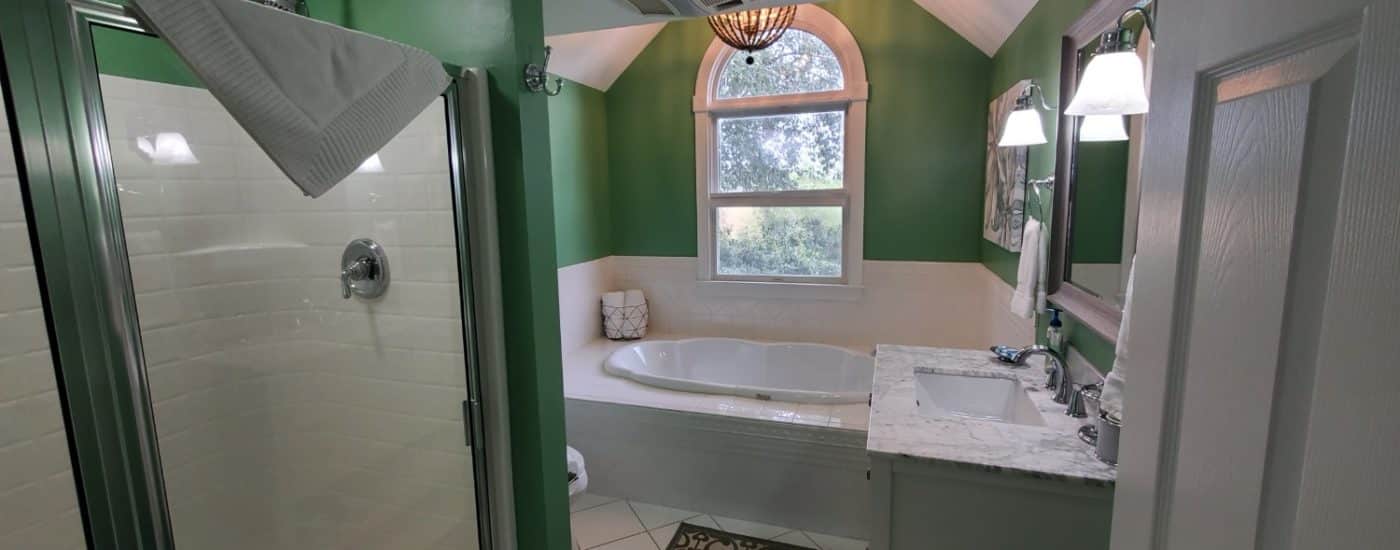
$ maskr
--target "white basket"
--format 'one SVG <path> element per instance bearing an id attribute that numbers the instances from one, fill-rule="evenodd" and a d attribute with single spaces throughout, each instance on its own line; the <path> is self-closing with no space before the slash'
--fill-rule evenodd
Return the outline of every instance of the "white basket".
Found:
<path id="1" fill-rule="evenodd" d="M 605 336 L 612 340 L 632 340 L 644 338 L 647 332 L 649 319 L 648 303 L 644 300 L 641 304 L 629 306 L 610 306 L 605 304 L 601 306 L 602 317 Z"/>

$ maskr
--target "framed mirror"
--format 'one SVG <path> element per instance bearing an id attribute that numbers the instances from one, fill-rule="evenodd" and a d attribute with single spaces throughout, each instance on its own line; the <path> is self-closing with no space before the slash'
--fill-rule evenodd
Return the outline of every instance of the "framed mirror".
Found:
<path id="1" fill-rule="evenodd" d="M 1055 185 L 1049 285 L 1050 301 L 1080 320 L 1086 326 L 1110 342 L 1116 341 L 1129 273 L 1136 248 L 1142 144 L 1147 115 L 1081 117 L 1064 115 L 1064 108 L 1075 94 L 1088 61 L 1099 49 L 1102 33 L 1118 28 L 1118 17 L 1137 2 L 1130 0 L 1101 0 L 1089 8 L 1066 32 L 1062 40 L 1060 99 L 1061 107 Z M 1129 21 L 1143 66 L 1150 69 L 1152 48 L 1150 32 Z"/>

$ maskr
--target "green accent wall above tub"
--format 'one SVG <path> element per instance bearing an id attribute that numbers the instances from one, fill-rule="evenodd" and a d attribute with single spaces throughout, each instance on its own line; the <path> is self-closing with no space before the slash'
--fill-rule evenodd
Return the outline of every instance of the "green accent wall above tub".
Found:
<path id="1" fill-rule="evenodd" d="M 992 60 L 937 19 L 909 0 L 838 0 L 819 4 L 843 22 L 855 36 L 865 60 L 870 89 L 867 123 L 865 257 L 872 260 L 978 261 L 987 109 L 986 84 L 992 73 Z M 697 255 L 694 118 L 691 108 L 699 64 L 714 35 L 706 23 L 699 19 L 669 23 L 606 93 L 610 183 L 613 208 L 612 241 L 615 255 L 692 256 Z"/>
<path id="2" fill-rule="evenodd" d="M 611 215 L 609 180 L 606 106 L 604 92 L 574 82 L 566 82 L 561 93 L 549 99 L 551 160 L 554 187 L 555 221 L 558 268 L 604 257 L 612 254 Z"/>

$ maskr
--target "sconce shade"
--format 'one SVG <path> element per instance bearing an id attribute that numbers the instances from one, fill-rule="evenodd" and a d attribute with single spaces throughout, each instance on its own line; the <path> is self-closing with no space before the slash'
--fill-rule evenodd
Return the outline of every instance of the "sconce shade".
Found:
<path id="1" fill-rule="evenodd" d="M 1000 140 L 997 145 L 1000 147 L 1016 147 L 1043 144 L 1047 143 L 1040 115 L 1032 108 L 1023 108 L 1011 112 L 1008 118 Z"/>
<path id="2" fill-rule="evenodd" d="M 1076 93 L 1065 113 L 1072 116 L 1107 115 L 1126 115 L 1147 113 L 1149 104 L 1146 93 L 1142 62 L 1133 50 L 1097 54 L 1090 60 Z"/>
<path id="3" fill-rule="evenodd" d="M 1126 130 L 1123 116 L 1117 115 L 1089 115 L 1084 118 L 1079 131 L 1079 141 L 1086 142 L 1104 142 L 1125 141 L 1129 139 Z"/>
<path id="4" fill-rule="evenodd" d="M 707 17 L 709 24 L 718 38 L 726 44 L 736 49 L 751 53 L 766 48 L 779 40 L 792 23 L 798 8 L 794 5 L 775 7 L 721 13 Z M 753 64 L 751 55 L 747 63 Z"/>

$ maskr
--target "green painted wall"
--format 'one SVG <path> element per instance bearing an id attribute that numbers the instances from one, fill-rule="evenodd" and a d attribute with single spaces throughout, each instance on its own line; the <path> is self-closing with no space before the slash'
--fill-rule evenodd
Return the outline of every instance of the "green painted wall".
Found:
<path id="1" fill-rule="evenodd" d="M 820 4 L 847 25 L 861 47 L 870 84 L 867 131 L 865 258 L 877 260 L 978 261 L 979 249 L 987 104 L 986 85 L 993 67 L 990 59 L 916 4 L 907 0 L 837 0 Z M 699 64 L 714 35 L 704 20 L 669 23 L 606 93 L 613 220 L 613 252 L 622 255 L 696 256 L 694 125 L 691 103 Z"/>
<path id="2" fill-rule="evenodd" d="M 1064 32 L 1095 0 L 1051 0 L 1038 2 L 994 56 L 990 90 L 986 90 L 989 102 L 1018 81 L 1029 78 L 1037 81 L 1045 92 L 1048 104 L 1058 105 L 1059 75 L 1061 38 Z M 1038 179 L 1052 176 L 1055 168 L 1055 150 L 1057 141 L 1058 123 L 1056 114 L 1041 112 L 1049 143 L 1029 148 L 1029 178 Z M 1019 254 L 1008 252 L 988 241 L 981 240 L 981 260 L 990 269 L 1010 284 L 1015 284 L 1016 270 Z M 1043 213 L 1051 214 L 1051 195 L 1046 193 Z M 1033 201 L 1027 210 L 1039 219 L 1041 209 Z"/>
<path id="3" fill-rule="evenodd" d="M 1039 2 L 1024 19 L 993 58 L 991 87 L 987 92 L 988 101 L 999 95 L 1017 81 L 1028 78 L 1036 80 L 1046 92 L 1047 101 L 1052 105 L 1060 105 L 1058 96 L 1061 38 L 1064 32 L 1095 0 L 1050 0 Z M 1114 349 L 1112 344 L 1080 325 L 1071 315 L 1065 322 L 1065 339 L 1101 371 L 1106 371 L 1112 364 Z M 1057 115 L 1050 113 L 1041 113 L 1049 143 L 1030 148 L 1029 175 L 1033 180 L 1052 176 L 1054 172 L 1058 125 Z M 1008 252 L 985 240 L 980 240 L 982 263 L 1008 283 L 1014 285 L 1019 254 Z M 1045 193 L 1043 210 L 1031 194 L 1028 211 L 1039 219 L 1041 210 L 1048 215 L 1052 209 L 1053 193 Z M 1047 319 L 1043 315 L 1037 332 L 1042 341 Z"/>
<path id="4" fill-rule="evenodd" d="M 550 140 L 554 193 L 557 265 L 561 267 L 589 261 L 612 254 L 611 215 L 609 181 L 606 102 L 603 92 L 579 83 L 567 81 L 560 95 L 549 98 Z"/>
<path id="5" fill-rule="evenodd" d="M 421 0 L 408 9 L 401 3 L 378 0 L 307 0 L 312 17 L 425 49 L 445 62 L 461 66 L 486 68 L 489 74 L 494 166 L 497 187 L 511 436 L 511 449 L 518 547 L 526 550 L 566 548 L 570 545 L 565 467 L 562 367 L 560 361 L 556 258 L 548 108 L 544 95 L 527 93 L 519 82 L 524 63 L 543 59 L 543 14 L 540 0 Z M 155 74 L 183 83 L 164 58 L 155 60 L 153 73 L 139 73 L 143 57 L 129 63 L 119 62 L 110 69 L 135 76 Z M 107 42 L 139 55 L 150 50 L 136 39 Z"/>
<path id="6" fill-rule="evenodd" d="M 1078 149 L 1077 172 L 1075 182 L 1076 188 L 1073 223 L 1076 229 L 1071 236 L 1070 255 L 1072 263 L 1121 263 L 1129 150 L 1129 141 L 1111 142 L 1080 143 Z"/>
<path id="7" fill-rule="evenodd" d="M 122 30 L 99 26 L 94 28 L 93 37 L 94 50 L 97 54 L 98 68 L 101 73 L 137 79 L 194 87 L 202 87 L 200 82 L 171 48 L 158 38 Z"/>

